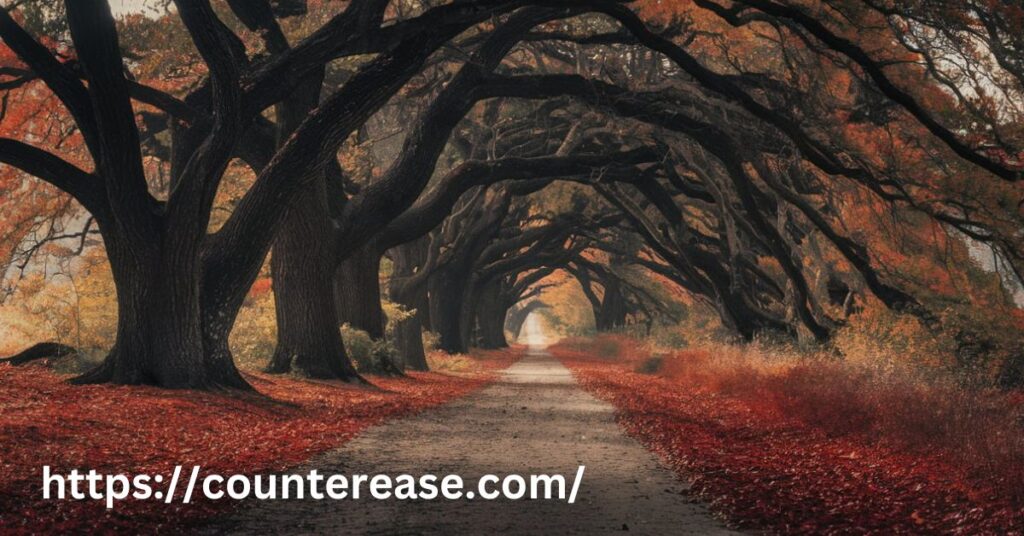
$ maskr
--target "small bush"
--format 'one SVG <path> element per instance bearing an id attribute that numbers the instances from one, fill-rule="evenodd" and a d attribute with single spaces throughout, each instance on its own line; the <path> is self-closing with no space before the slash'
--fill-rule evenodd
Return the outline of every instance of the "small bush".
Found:
<path id="1" fill-rule="evenodd" d="M 341 326 L 341 335 L 348 355 L 358 366 L 362 363 L 370 363 L 373 341 L 366 332 L 352 327 L 347 323 Z"/>
<path id="2" fill-rule="evenodd" d="M 427 353 L 426 357 L 429 369 L 435 372 L 465 372 L 474 370 L 477 366 L 471 358 L 464 354 L 451 354 L 441 351 L 435 350 Z"/>
<path id="3" fill-rule="evenodd" d="M 353 328 L 345 323 L 341 328 L 341 335 L 348 354 L 355 364 L 357 370 L 361 373 L 391 373 L 397 368 L 398 358 L 397 352 L 393 346 L 385 340 L 374 341 L 365 331 Z"/>

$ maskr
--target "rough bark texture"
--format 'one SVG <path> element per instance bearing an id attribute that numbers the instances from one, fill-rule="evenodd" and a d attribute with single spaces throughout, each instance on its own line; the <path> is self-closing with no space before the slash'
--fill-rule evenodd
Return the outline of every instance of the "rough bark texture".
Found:
<path id="1" fill-rule="evenodd" d="M 404 367 L 411 370 L 425 371 L 429 368 L 426 359 L 422 336 L 425 320 L 429 321 L 429 305 L 424 284 L 411 285 L 403 284 L 406 280 L 414 275 L 418 269 L 422 269 L 426 254 L 427 240 L 421 239 L 392 248 L 391 253 L 393 265 L 392 278 L 388 286 L 389 297 L 391 301 L 402 306 L 409 311 L 415 311 L 410 317 L 398 323 L 394 329 L 395 339 L 394 344 Z"/>
<path id="2" fill-rule="evenodd" d="M 504 348 L 508 346 L 504 331 L 504 323 L 507 310 L 504 306 L 500 285 L 493 283 L 482 288 L 478 295 L 478 300 L 476 304 L 476 314 L 478 343 L 481 348 L 490 349 Z"/>
<path id="3" fill-rule="evenodd" d="M 333 227 L 330 217 L 325 176 L 318 170 L 297 195 L 284 218 L 274 243 L 271 262 L 275 296 L 275 309 L 278 331 L 278 343 L 267 371 L 283 374 L 294 369 L 310 377 L 355 380 L 358 376 L 346 354 L 339 332 L 339 323 L 331 288 L 331 267 L 335 253 L 332 245 Z M 288 99 L 278 106 L 278 146 L 282 145 L 318 103 L 322 81 L 322 71 L 305 80 Z"/>
<path id="4" fill-rule="evenodd" d="M 463 325 L 464 315 L 464 300 L 465 286 L 470 277 L 469 271 L 457 266 L 450 266 L 440 270 L 431 278 L 429 290 L 431 314 L 431 319 L 435 330 L 439 336 L 439 348 L 449 353 L 465 353 L 468 349 Z"/>
<path id="5" fill-rule="evenodd" d="M 335 298 L 339 321 L 366 332 L 373 340 L 382 340 L 385 335 L 385 325 L 386 319 L 382 308 L 379 276 L 380 268 L 381 254 L 371 247 L 364 247 L 351 255 L 341 263 L 335 274 L 333 294 Z"/>
<path id="6" fill-rule="evenodd" d="M 198 270 L 187 255 L 184 261 L 173 262 L 156 253 L 140 259 L 136 252 L 123 249 L 116 241 L 106 240 L 117 292 L 119 310 L 116 343 L 103 363 L 95 369 L 75 379 L 76 383 L 150 384 L 170 388 L 197 388 L 230 387 L 248 389 L 248 385 L 231 362 L 225 363 L 206 352 Z"/>
<path id="7" fill-rule="evenodd" d="M 324 213 L 311 210 L 299 210 L 289 215 L 285 225 L 286 232 L 282 232 L 276 241 L 271 263 L 274 286 L 278 332 L 278 343 L 268 371 L 282 373 L 294 369 L 311 377 L 322 378 L 354 379 L 358 376 L 346 354 L 340 334 L 338 318 L 333 297 L 332 272 L 333 253 L 327 246 L 331 240 L 321 240 L 330 229 L 330 224 Z M 314 193 L 310 192 L 299 197 L 301 202 L 313 204 L 318 201 Z"/>
<path id="8" fill-rule="evenodd" d="M 601 301 L 600 309 L 596 311 L 595 320 L 597 330 L 602 332 L 614 330 L 625 326 L 627 313 L 626 303 L 621 289 L 621 285 L 617 279 L 613 278 L 609 278 L 603 281 L 604 287 L 604 295 Z"/>
<path id="9" fill-rule="evenodd" d="M 415 315 L 397 323 L 394 329 L 394 344 L 403 368 L 410 370 L 421 371 L 429 370 L 422 338 L 423 334 L 418 320 Z"/>

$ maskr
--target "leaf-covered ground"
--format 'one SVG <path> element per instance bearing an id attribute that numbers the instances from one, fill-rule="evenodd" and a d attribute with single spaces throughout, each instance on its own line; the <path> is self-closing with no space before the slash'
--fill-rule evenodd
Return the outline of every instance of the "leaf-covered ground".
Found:
<path id="1" fill-rule="evenodd" d="M 508 366 L 515 357 L 515 352 L 495 353 L 474 360 L 473 371 L 456 375 L 433 373 L 410 373 L 408 378 L 369 378 L 375 387 L 356 387 L 334 382 L 320 382 L 258 374 L 247 375 L 251 383 L 266 397 L 244 396 L 117 386 L 70 386 L 62 377 L 40 366 L 13 367 L 0 364 L 0 533 L 136 532 L 172 532 L 230 508 L 235 501 L 212 502 L 196 498 L 189 504 L 126 500 L 107 511 L 101 501 L 43 500 L 41 490 L 42 465 L 50 465 L 54 473 L 94 469 L 103 474 L 162 474 L 168 477 L 177 463 L 185 466 L 182 477 L 186 479 L 192 465 L 201 465 L 204 474 L 264 473 L 284 470 L 344 442 L 372 424 L 450 401 L 488 383 L 493 371 Z"/>
<path id="2" fill-rule="evenodd" d="M 786 415 L 768 405 L 757 405 L 704 388 L 635 371 L 629 364 L 597 359 L 565 347 L 554 347 L 551 352 L 566 364 L 586 389 L 617 406 L 621 426 L 661 457 L 693 486 L 695 492 L 739 527 L 783 533 L 830 534 L 866 533 L 885 534 L 949 533 L 954 534 L 1024 534 L 1024 502 L 997 485 L 972 479 L 963 468 L 931 456 L 883 447 L 853 436 L 835 437 Z"/>

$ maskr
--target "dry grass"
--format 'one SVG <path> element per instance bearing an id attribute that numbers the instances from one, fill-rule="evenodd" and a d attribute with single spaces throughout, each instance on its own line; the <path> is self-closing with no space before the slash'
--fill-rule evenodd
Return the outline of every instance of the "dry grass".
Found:
<path id="1" fill-rule="evenodd" d="M 441 350 L 431 350 L 427 352 L 426 357 L 430 372 L 437 372 L 455 374 L 471 374 L 488 373 L 505 368 L 522 355 L 522 347 L 513 347 L 508 349 L 492 350 L 473 349 L 469 354 L 450 354 Z"/>
<path id="2" fill-rule="evenodd" d="M 841 359 L 829 354 L 806 354 L 754 344 L 743 346 L 709 343 L 693 348 L 665 352 L 620 336 L 602 336 L 589 343 L 581 340 L 571 341 L 565 347 L 593 360 L 616 361 L 635 371 L 650 374 L 700 390 L 741 400 L 751 407 L 799 421 L 832 436 L 855 436 L 908 451 L 945 457 L 968 468 L 975 477 L 1005 484 L 1016 497 L 1024 497 L 1024 391 L 1009 392 L 968 386 L 953 374 L 899 360 L 856 355 Z"/>
<path id="3" fill-rule="evenodd" d="M 477 365 L 472 358 L 464 354 L 449 354 L 442 351 L 436 350 L 428 353 L 426 357 L 428 365 L 431 371 L 455 373 L 469 372 L 473 370 Z"/>

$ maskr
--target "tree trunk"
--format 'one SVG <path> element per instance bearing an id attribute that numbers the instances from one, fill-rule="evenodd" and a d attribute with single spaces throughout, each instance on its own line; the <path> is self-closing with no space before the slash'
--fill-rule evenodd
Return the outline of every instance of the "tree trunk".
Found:
<path id="1" fill-rule="evenodd" d="M 332 293 L 333 253 L 330 247 L 332 234 L 325 207 L 321 207 L 322 198 L 312 191 L 306 191 L 299 196 L 275 242 L 271 263 L 275 298 L 278 344 L 267 371 L 283 374 L 294 369 L 312 378 L 355 380 L 359 377 L 346 354 L 340 334 L 338 318 Z"/>
<path id="2" fill-rule="evenodd" d="M 477 314 L 478 298 L 480 289 L 480 285 L 475 281 L 475 277 L 471 276 L 469 283 L 462 285 L 461 294 L 458 325 L 459 327 L 458 335 L 460 340 L 460 348 L 462 348 L 462 352 L 468 352 L 474 345 L 475 337 L 477 330 L 476 320 Z"/>
<path id="3" fill-rule="evenodd" d="M 381 254 L 372 247 L 365 247 L 354 253 L 341 263 L 335 274 L 333 294 L 335 298 L 339 320 L 365 332 L 374 340 L 384 340 L 386 319 L 382 307 L 379 277 Z"/>
<path id="4" fill-rule="evenodd" d="M 479 331 L 479 347 L 486 349 L 493 349 L 504 348 L 508 346 L 504 331 L 504 322 L 507 310 L 503 306 L 500 287 L 497 283 L 485 286 L 478 295 L 479 299 L 476 305 L 476 318 Z"/>
<path id="5" fill-rule="evenodd" d="M 414 292 L 407 302 L 401 302 L 409 308 L 416 309 L 416 316 L 422 329 L 428 331 L 434 331 L 432 322 L 430 302 L 426 286 L 423 285 Z"/>
<path id="6" fill-rule="evenodd" d="M 426 359 L 422 336 L 423 318 L 429 318 L 429 304 L 423 284 L 410 288 L 400 282 L 406 278 L 413 276 L 422 266 L 425 256 L 422 251 L 426 243 L 423 239 L 392 248 L 391 255 L 393 263 L 392 278 L 388 286 L 389 297 L 391 301 L 402 306 L 409 311 L 415 311 L 412 316 L 397 324 L 394 329 L 395 347 L 406 369 L 425 371 L 429 369 Z"/>
<path id="7" fill-rule="evenodd" d="M 439 348 L 449 353 L 465 353 L 468 349 L 463 337 L 464 333 L 462 323 L 463 319 L 464 285 L 471 275 L 466 271 L 448 267 L 435 273 L 430 282 L 430 295 L 431 321 L 439 337 Z"/>
<path id="8" fill-rule="evenodd" d="M 604 293 L 600 308 L 595 318 L 597 329 L 599 332 L 610 331 L 625 326 L 627 313 L 625 299 L 622 293 L 619 281 L 614 278 L 610 277 L 603 281 Z"/>
<path id="9" fill-rule="evenodd" d="M 278 338 L 277 346 L 267 370 L 276 374 L 295 370 L 310 377 L 351 381 L 359 378 L 345 351 L 339 330 L 338 316 L 332 296 L 331 284 L 334 261 L 333 228 L 329 213 L 325 179 L 321 171 L 293 199 L 274 241 L 271 260 Z M 302 82 L 292 95 L 277 107 L 279 128 L 277 146 L 282 145 L 319 102 L 323 73 L 319 70 Z"/>
<path id="10" fill-rule="evenodd" d="M 125 246 L 127 240 L 108 232 L 104 236 L 116 288 L 118 304 L 118 326 L 114 345 L 101 365 L 72 381 L 81 384 L 93 383 L 142 384 L 171 388 L 230 388 L 251 389 L 230 360 L 225 363 L 206 351 L 202 322 L 201 273 L 196 248 L 166 236 L 164 244 L 154 245 L 142 251 Z"/>
<path id="11" fill-rule="evenodd" d="M 394 328 L 395 346 L 404 368 L 411 370 L 422 371 L 429 370 L 422 341 L 422 328 L 415 315 L 398 323 Z"/>
<path id="12" fill-rule="evenodd" d="M 60 358 L 79 354 L 76 348 L 59 343 L 50 341 L 35 344 L 30 347 L 18 353 L 4 358 L 0 358 L 0 363 L 8 363 L 13 366 L 18 366 L 26 364 L 39 359 L 54 358 Z"/>

